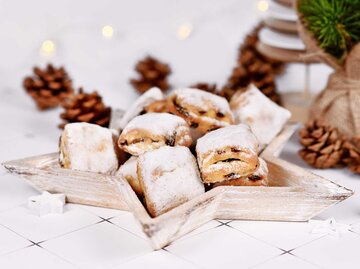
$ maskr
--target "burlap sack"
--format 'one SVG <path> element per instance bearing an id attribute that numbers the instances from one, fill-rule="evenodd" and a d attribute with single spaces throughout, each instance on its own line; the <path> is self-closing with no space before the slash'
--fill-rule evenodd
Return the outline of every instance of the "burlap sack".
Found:
<path id="1" fill-rule="evenodd" d="M 321 92 L 315 99 L 312 106 L 310 115 L 315 118 L 320 118 L 324 120 L 332 126 L 336 127 L 345 134 L 351 137 L 360 135 L 360 80 L 355 80 L 347 78 L 343 74 L 333 73 L 329 78 L 329 80 L 326 89 Z"/>
<path id="2" fill-rule="evenodd" d="M 345 55 L 343 59 L 337 59 L 320 48 L 316 39 L 311 32 L 308 31 L 303 23 L 302 15 L 298 11 L 298 1 L 295 1 L 295 9 L 299 15 L 298 26 L 299 33 L 307 48 L 307 59 L 317 60 L 327 64 L 334 68 L 335 72 L 330 76 L 326 87 L 315 99 L 312 105 L 310 117 L 323 119 L 329 124 L 337 128 L 350 137 L 360 137 L 360 44 L 357 44 L 352 50 L 350 54 Z"/>

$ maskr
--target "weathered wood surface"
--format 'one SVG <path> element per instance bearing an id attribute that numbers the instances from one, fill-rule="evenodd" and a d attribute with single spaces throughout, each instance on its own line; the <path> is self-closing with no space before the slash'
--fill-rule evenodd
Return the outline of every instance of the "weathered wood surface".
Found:
<path id="1" fill-rule="evenodd" d="M 58 162 L 58 152 L 44 155 L 6 162 L 4 165 L 7 170 L 20 176 L 36 189 L 40 191 L 48 191 L 52 193 L 64 193 L 68 202 L 125 210 L 129 209 L 122 197 L 117 185 L 117 178 L 96 173 L 77 171 L 61 168 Z"/>

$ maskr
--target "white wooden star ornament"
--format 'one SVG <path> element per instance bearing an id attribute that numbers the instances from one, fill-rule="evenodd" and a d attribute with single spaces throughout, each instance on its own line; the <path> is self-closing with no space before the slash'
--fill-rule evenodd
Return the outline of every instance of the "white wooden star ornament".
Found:
<path id="1" fill-rule="evenodd" d="M 308 222 L 311 226 L 311 228 L 310 233 L 316 235 L 331 235 L 336 237 L 340 237 L 346 232 L 351 231 L 351 226 L 346 224 L 341 224 L 337 222 L 334 218 L 330 218 L 326 220 L 309 220 L 309 222 Z"/>
<path id="2" fill-rule="evenodd" d="M 50 214 L 62 214 L 64 210 L 65 200 L 65 195 L 63 194 L 52 194 L 46 191 L 43 191 L 41 195 L 35 196 L 30 197 L 28 201 L 28 207 L 31 212 L 39 216 L 42 216 Z"/>

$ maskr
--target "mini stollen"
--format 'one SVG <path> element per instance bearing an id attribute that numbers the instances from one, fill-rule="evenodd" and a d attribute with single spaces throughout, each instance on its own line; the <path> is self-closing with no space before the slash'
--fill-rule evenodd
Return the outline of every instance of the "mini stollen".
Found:
<path id="1" fill-rule="evenodd" d="M 260 142 L 261 149 L 271 142 L 282 129 L 291 116 L 290 111 L 284 109 L 268 98 L 258 89 L 251 83 L 245 91 L 238 91 L 232 98 L 230 102 L 230 106 L 233 112 L 235 120 L 235 123 L 243 123 L 249 125 L 252 131 Z"/>
<path id="2" fill-rule="evenodd" d="M 268 179 L 268 175 L 269 171 L 265 160 L 261 158 L 259 158 L 259 166 L 255 172 L 248 176 L 229 180 L 217 183 L 214 184 L 213 187 L 224 186 L 268 186 L 269 184 Z"/>
<path id="3" fill-rule="evenodd" d="M 165 98 L 162 92 L 159 88 L 155 87 L 153 87 L 139 97 L 131 106 L 126 112 L 120 120 L 118 124 L 116 124 L 121 130 L 125 128 L 125 127 L 129 122 L 130 121 L 137 116 L 142 114 L 149 105 L 156 101 L 159 101 Z"/>
<path id="4" fill-rule="evenodd" d="M 226 99 L 211 93 L 202 90 L 191 88 L 177 89 L 169 96 L 169 108 L 171 112 L 185 119 L 189 126 L 203 133 L 205 133 L 229 125 L 233 123 L 233 117 L 228 103 Z"/>
<path id="5" fill-rule="evenodd" d="M 75 170 L 85 171 L 108 174 L 113 174 L 117 170 L 119 165 L 115 134 L 109 129 L 94 124 L 84 123 L 72 123 L 66 125 L 60 139 L 60 147 L 59 162 L 62 167 Z"/>
<path id="6" fill-rule="evenodd" d="M 143 154 L 143 153 L 166 145 L 173 146 L 179 145 L 186 146 L 191 146 L 192 140 L 189 133 L 190 129 L 186 122 L 180 117 L 166 113 L 149 113 L 142 115 L 136 117 L 127 124 L 120 136 L 118 142 L 119 147 L 130 154 L 137 156 Z"/>
<path id="7" fill-rule="evenodd" d="M 196 150 L 198 162 L 202 177 L 203 183 L 214 183 L 248 176 L 256 171 L 259 166 L 258 151 L 259 145 L 257 139 L 248 126 L 244 124 L 237 125 L 233 125 L 216 130 L 208 133 L 197 141 Z"/>
<path id="8" fill-rule="evenodd" d="M 146 206 L 151 216 L 155 217 L 164 213 L 194 198 L 199 196 L 205 192 L 204 186 L 201 181 L 195 158 L 188 148 L 180 146 L 174 147 L 165 146 L 155 150 L 147 152 L 139 157 L 138 162 L 137 171 L 139 180 L 144 193 Z"/>

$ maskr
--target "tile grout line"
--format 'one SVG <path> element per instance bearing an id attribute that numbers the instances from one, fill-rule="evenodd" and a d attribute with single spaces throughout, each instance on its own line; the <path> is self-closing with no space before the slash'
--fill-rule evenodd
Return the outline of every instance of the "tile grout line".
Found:
<path id="1" fill-rule="evenodd" d="M 290 252 L 291 252 L 299 248 L 301 248 L 313 243 L 314 242 L 323 238 L 327 236 L 328 235 L 323 235 L 317 238 L 315 238 L 315 239 L 300 245 L 290 250 Z M 291 253 L 292 254 L 296 256 L 295 254 Z"/>
<path id="2" fill-rule="evenodd" d="M 268 258 L 268 259 L 257 264 L 250 267 L 248 268 L 251 269 L 252 269 L 265 264 L 265 263 L 270 262 L 270 261 L 278 258 L 282 256 L 288 254 L 285 252 L 283 253 L 282 253 L 273 257 Z"/>
<path id="3" fill-rule="evenodd" d="M 200 269 L 205 269 L 194 264 L 193 263 L 186 260 L 182 258 L 177 256 L 170 252 L 164 249 L 160 249 L 162 250 L 153 250 L 150 252 L 138 255 L 138 256 L 131 257 L 118 264 L 111 266 L 104 269 L 111 269 L 120 265 L 125 265 L 130 262 L 145 256 L 157 251 L 165 251 L 178 259 L 182 260 L 190 264 L 195 266 Z"/>
<path id="4" fill-rule="evenodd" d="M 97 216 L 98 217 L 101 219 L 99 222 L 91 224 L 87 226 L 73 231 L 65 234 L 54 237 L 50 239 L 45 240 L 34 244 L 42 248 L 53 255 L 54 255 L 69 263 L 77 268 L 81 268 L 66 259 L 60 256 L 54 252 L 41 245 L 42 243 L 70 234 L 80 230 L 89 228 L 89 227 L 97 225 L 103 223 L 109 223 L 126 232 L 131 234 L 137 238 L 140 238 L 144 240 L 144 238 L 142 238 L 118 226 L 111 222 L 107 219 Z M 130 259 L 134 259 L 142 256 L 152 252 L 148 252 L 148 253 L 142 254 L 126 259 L 122 262 L 118 264 L 112 265 L 110 265 L 109 269 L 119 265 L 125 263 Z"/>
<path id="5" fill-rule="evenodd" d="M 189 261 L 183 258 L 178 256 L 166 249 L 162 249 L 171 255 L 179 259 L 183 260 L 188 263 L 192 264 L 192 265 L 197 267 L 198 268 L 204 269 L 203 268 L 205 267 L 202 267 L 196 264 L 191 261 Z M 214 228 L 216 228 L 215 226 Z"/>
<path id="6" fill-rule="evenodd" d="M 220 224 L 216 226 L 200 232 L 195 234 L 191 236 L 188 236 L 188 234 L 183 237 L 179 238 L 175 241 L 170 244 L 170 245 L 166 246 L 163 248 L 161 249 L 168 251 L 170 250 L 166 249 L 169 246 L 171 246 L 172 243 L 176 243 L 177 241 L 179 242 L 183 240 L 185 240 L 189 238 L 191 238 L 195 236 L 197 236 L 205 232 L 207 232 L 220 227 L 226 225 L 223 223 L 218 223 Z M 176 256 L 173 252 L 172 254 Z"/>
<path id="7" fill-rule="evenodd" d="M 67 263 L 68 263 L 73 266 L 79 269 L 80 269 L 82 268 L 76 265 L 64 258 L 55 253 L 44 247 L 35 243 L 35 247 L 36 246 L 42 249 L 48 253 L 54 256 Z"/>
<path id="8" fill-rule="evenodd" d="M 251 237 L 251 238 L 266 244 L 267 245 L 268 245 L 272 247 L 276 248 L 283 252 L 282 254 L 286 253 L 286 250 L 283 249 L 273 244 L 258 238 L 253 236 L 254 235 L 249 234 L 234 227 L 227 224 L 224 224 L 224 225 L 241 233 L 242 233 L 247 236 Z"/>
<path id="9" fill-rule="evenodd" d="M 110 219 L 104 220 L 107 222 L 122 230 L 127 232 L 149 243 L 150 243 L 148 239 L 149 238 L 144 238 L 136 234 L 135 233 L 128 230 L 110 221 L 111 217 Z"/>
<path id="10" fill-rule="evenodd" d="M 42 241 L 37 242 L 36 244 L 41 244 L 48 241 L 54 240 L 60 237 L 68 235 L 81 230 L 84 229 L 86 229 L 90 227 L 104 222 L 105 221 L 101 220 L 100 221 L 93 223 L 87 225 L 71 231 L 69 232 L 65 232 L 67 233 L 62 234 L 46 239 Z"/>
<path id="11" fill-rule="evenodd" d="M 176 257 L 180 259 L 185 261 L 186 262 L 191 264 L 197 267 L 198 268 L 205 269 L 205 268 L 187 259 L 186 258 L 177 256 L 176 254 L 171 252 L 170 250 L 162 248 L 164 249 L 162 250 L 164 250 Z"/>
<path id="12" fill-rule="evenodd" d="M 107 219 L 108 220 L 119 216 L 122 213 L 120 213 L 117 215 L 112 216 L 108 218 L 103 218 L 105 217 L 100 216 L 92 211 L 82 207 L 81 206 L 81 205 L 86 206 L 90 206 L 92 205 L 87 205 L 72 203 L 66 203 L 69 204 L 76 206 L 76 208 L 80 209 L 81 210 L 86 212 L 103 219 Z M 118 209 L 114 209 L 114 210 L 118 210 L 128 212 L 130 211 L 128 211 Z M 100 207 L 98 208 L 102 208 L 104 207 Z M 107 209 L 109 208 L 105 208 L 103 209 Z M 79 204 L 80 206 L 78 206 Z M 95 207 L 94 205 L 93 207 Z"/>
<path id="13" fill-rule="evenodd" d="M 235 220 L 220 221 L 222 220 L 214 219 L 217 221 L 222 224 L 227 224 Z"/>
<path id="14" fill-rule="evenodd" d="M 0 223 L 0 227 L 1 226 L 10 231 L 14 233 L 20 237 L 26 240 L 26 241 L 30 241 L 28 242 L 32 244 L 35 243 L 31 240 L 25 237 L 17 232 L 12 230 L 12 229 L 8 227 L 3 224 Z"/>
<path id="15" fill-rule="evenodd" d="M 40 244 L 42 244 L 42 243 L 59 238 L 78 231 L 84 229 L 88 228 L 95 225 L 105 222 L 106 222 L 114 226 L 118 229 L 120 229 L 128 233 L 129 233 L 137 238 L 141 239 L 144 241 L 148 242 L 148 240 L 147 239 L 140 236 L 111 222 L 110 220 L 116 217 L 116 216 L 105 218 L 98 216 L 98 215 L 81 208 L 79 209 L 99 218 L 100 219 L 98 222 L 90 224 L 72 231 L 46 239 L 41 241 L 35 242 L 14 231 L 10 228 L 0 223 L 0 225 L 12 232 L 16 234 L 29 242 L 30 245 L 26 247 L 37 246 L 46 250 L 50 251 Z M 22 204 L 18 206 L 25 205 L 23 204 Z M 50 252 L 54 255 L 55 253 Z M 13 207 L 15 208 L 18 207 L 19 206 Z"/>
<path id="16" fill-rule="evenodd" d="M 37 245 L 37 244 L 41 244 L 47 241 L 49 241 L 72 233 L 89 227 L 93 225 L 95 225 L 104 222 L 104 220 L 101 220 L 95 223 L 92 223 L 77 229 L 69 232 L 52 237 L 46 239 L 41 241 L 35 242 L 32 240 L 24 236 L 13 230 L 9 227 L 2 223 L 0 223 L 0 225 L 11 231 L 30 242 Z"/>
<path id="17" fill-rule="evenodd" d="M 111 222 L 111 219 L 115 217 L 110 217 L 112 218 L 104 219 L 104 220 L 116 226 L 116 227 L 121 229 L 134 235 L 139 238 L 140 238 L 145 241 L 149 243 L 149 242 L 148 238 L 144 238 L 138 235 L 131 231 L 127 230 L 127 229 L 122 227 L 115 223 Z M 191 236 L 187 237 L 188 238 L 195 236 L 202 233 L 219 227 L 224 225 L 224 223 L 219 222 L 219 225 L 216 226 L 208 229 L 204 231 L 198 233 Z M 176 240 L 176 241 L 185 239 L 187 239 L 182 237 Z M 161 249 L 164 250 L 169 251 L 165 248 L 169 246 L 165 246 L 165 247 Z M 174 255 L 173 252 L 172 254 Z"/>
<path id="18" fill-rule="evenodd" d="M 30 247 L 34 246 L 34 244 L 33 244 L 30 242 L 29 241 L 29 245 L 23 247 L 7 252 L 0 255 L 0 258 L 11 254 L 15 252 L 17 252 Z"/>
<path id="19" fill-rule="evenodd" d="M 161 249 L 163 250 L 182 260 L 186 261 L 186 262 L 191 264 L 199 268 L 204 269 L 206 269 L 205 268 L 195 263 L 177 255 L 170 250 L 166 248 L 172 245 L 171 244 Z M 216 226 L 201 232 L 193 235 L 189 237 L 185 238 L 181 238 L 178 240 L 186 240 L 186 239 L 194 237 L 206 232 L 210 231 L 222 226 L 224 226 L 227 224 L 219 222 L 220 225 L 218 225 Z M 172 243 L 176 243 L 176 240 L 175 242 Z"/>
<path id="20" fill-rule="evenodd" d="M 14 250 L 1 255 L 0 254 L 0 258 L 14 253 L 17 252 L 21 251 L 28 248 L 34 247 L 38 247 L 47 252 L 51 254 L 50 255 L 54 256 L 67 263 L 77 268 L 82 269 L 68 261 L 57 255 L 56 254 L 49 251 L 38 244 L 33 242 L 29 240 L 31 243 L 30 245 L 23 247 L 19 249 Z"/>
<path id="21" fill-rule="evenodd" d="M 323 235 L 317 238 L 315 238 L 312 240 L 299 245 L 293 248 L 288 250 L 282 249 L 282 248 L 275 245 L 271 243 L 258 238 L 241 230 L 240 230 L 237 228 L 233 227 L 230 225 L 224 224 L 227 226 L 243 233 L 253 238 L 269 245 L 275 247 L 284 252 L 283 254 L 288 253 L 293 255 L 295 254 L 291 253 L 293 251 L 301 247 L 305 246 L 309 244 L 326 236 L 327 235 Z"/>
<path id="22" fill-rule="evenodd" d="M 324 267 L 318 264 L 308 260 L 300 256 L 298 256 L 294 254 L 291 253 L 293 256 L 299 258 L 299 259 L 315 266 L 320 268 L 325 269 Z"/>
<path id="23" fill-rule="evenodd" d="M 307 260 L 304 258 L 303 257 L 292 254 L 293 255 L 299 259 L 313 265 L 322 269 L 326 269 L 324 267 L 311 261 Z"/>
<path id="24" fill-rule="evenodd" d="M 283 253 L 282 253 L 274 257 L 268 259 L 249 268 L 250 269 L 255 269 L 259 266 L 264 265 L 269 262 L 273 260 L 277 259 L 284 255 L 290 255 L 296 257 L 296 258 L 301 260 L 311 265 L 321 268 L 324 268 L 318 265 L 308 261 L 289 252 L 285 252 Z"/>

